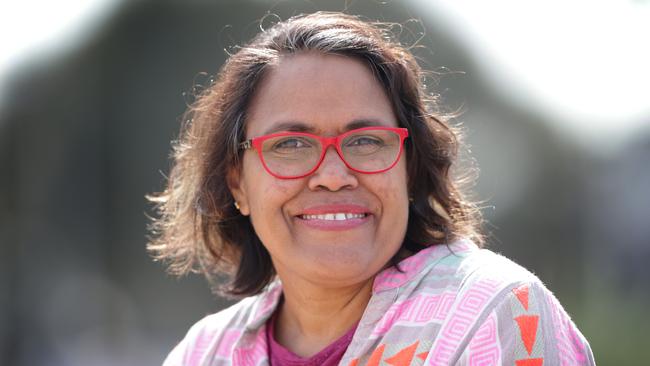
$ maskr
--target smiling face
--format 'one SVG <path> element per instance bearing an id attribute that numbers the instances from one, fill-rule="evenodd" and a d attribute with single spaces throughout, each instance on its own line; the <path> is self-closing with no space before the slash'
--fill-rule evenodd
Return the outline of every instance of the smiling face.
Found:
<path id="1" fill-rule="evenodd" d="M 229 177 L 229 185 L 243 215 L 249 215 L 256 233 L 269 252 L 277 272 L 284 281 L 296 276 L 321 286 L 348 286 L 370 279 L 383 268 L 400 247 L 406 232 L 408 217 L 408 202 L 406 160 L 403 155 L 392 169 L 378 174 L 364 174 L 353 171 L 346 167 L 334 148 L 330 147 L 318 169 L 311 176 L 295 179 L 281 179 L 274 177 L 265 170 L 255 150 L 245 150 L 241 171 L 232 172 Z M 367 66 L 354 59 L 342 56 L 311 53 L 301 53 L 282 57 L 261 82 L 247 111 L 246 139 L 283 131 L 301 131 L 323 136 L 335 136 L 354 128 L 369 125 L 397 127 L 397 121 L 386 94 Z"/>

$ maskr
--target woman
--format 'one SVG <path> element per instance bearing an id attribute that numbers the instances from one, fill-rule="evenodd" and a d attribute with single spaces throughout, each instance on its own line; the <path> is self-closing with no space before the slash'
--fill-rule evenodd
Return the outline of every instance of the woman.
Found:
<path id="1" fill-rule="evenodd" d="M 156 197 L 161 215 L 155 226 L 157 236 L 149 247 L 157 256 L 170 262 L 172 270 L 181 274 L 195 269 L 210 276 L 224 273 L 231 280 L 221 290 L 229 295 L 248 296 L 235 305 L 198 322 L 168 357 L 164 365 L 387 365 L 594 364 L 588 344 L 554 297 L 534 275 L 510 261 L 480 247 L 479 212 L 464 199 L 449 171 L 458 150 L 457 133 L 434 112 L 434 100 L 428 97 L 420 81 L 423 74 L 412 55 L 390 37 L 389 32 L 351 16 L 335 13 L 317 13 L 296 17 L 264 31 L 227 61 L 216 82 L 196 100 L 174 152 L 174 164 L 166 191 Z"/>

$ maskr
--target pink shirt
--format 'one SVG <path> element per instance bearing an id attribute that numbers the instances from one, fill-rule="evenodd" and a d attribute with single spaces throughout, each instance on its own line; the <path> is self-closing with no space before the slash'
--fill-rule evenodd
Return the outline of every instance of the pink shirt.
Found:
<path id="1" fill-rule="evenodd" d="M 313 356 L 306 358 L 301 357 L 295 354 L 281 345 L 275 340 L 273 332 L 275 325 L 276 315 L 271 317 L 266 328 L 266 335 L 269 346 L 268 350 L 270 361 L 270 366 L 286 365 L 289 366 L 334 366 L 338 365 L 349 345 L 357 328 L 357 323 L 345 334 L 322 350 Z"/>

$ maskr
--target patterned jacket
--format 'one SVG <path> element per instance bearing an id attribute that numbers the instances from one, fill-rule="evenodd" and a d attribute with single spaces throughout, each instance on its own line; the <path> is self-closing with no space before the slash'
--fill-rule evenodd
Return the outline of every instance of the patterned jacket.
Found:
<path id="1" fill-rule="evenodd" d="M 502 256 L 478 247 L 470 241 L 462 240 L 452 244 L 432 246 L 400 262 L 401 272 L 393 267 L 380 272 L 374 280 L 373 293 L 352 340 L 339 365 L 346 366 L 377 365 L 504 365 L 527 366 L 558 365 L 594 365 L 594 359 L 588 343 L 552 293 L 533 274 Z M 207 366 L 228 365 L 247 366 L 268 365 L 265 324 L 276 308 L 282 289 L 280 281 L 274 281 L 263 293 L 243 300 L 229 308 L 204 318 L 194 325 L 185 337 L 167 357 L 164 366 Z"/>

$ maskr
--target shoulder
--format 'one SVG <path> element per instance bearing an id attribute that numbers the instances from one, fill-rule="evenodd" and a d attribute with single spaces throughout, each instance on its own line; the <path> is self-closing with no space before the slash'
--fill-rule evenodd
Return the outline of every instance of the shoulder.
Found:
<path id="1" fill-rule="evenodd" d="M 441 335 L 448 340 L 454 340 L 453 333 L 462 325 L 466 330 L 464 337 L 457 337 L 456 352 L 461 352 L 458 364 L 471 364 L 471 360 L 493 357 L 497 363 L 512 364 L 554 364 L 593 365 L 593 356 L 588 343 L 554 295 L 537 276 L 508 258 L 486 249 L 473 249 L 445 258 L 450 279 L 446 290 L 456 294 L 441 329 Z M 432 359 L 445 355 L 450 341 L 435 343 L 432 352 Z M 445 270 L 444 265 L 433 270 L 431 274 Z"/>
<path id="2" fill-rule="evenodd" d="M 398 267 L 391 268 L 379 274 L 375 281 L 374 292 L 379 292 L 398 289 L 397 301 L 414 301 L 421 298 L 446 304 L 440 316 L 444 316 L 448 310 L 462 310 L 469 306 L 473 312 L 481 312 L 492 306 L 509 291 L 525 283 L 542 283 L 539 279 L 529 271 L 512 261 L 489 250 L 479 248 L 469 240 L 461 240 L 447 245 L 438 245 L 419 252 L 399 263 Z"/>
<path id="3" fill-rule="evenodd" d="M 281 290 L 280 286 L 277 284 L 261 294 L 243 299 L 231 306 L 216 313 L 207 315 L 192 326 L 183 338 L 170 353 L 162 366 L 199 365 L 207 365 L 206 360 L 220 358 L 225 360 L 230 359 L 235 346 L 246 331 L 255 331 L 260 329 L 277 304 L 278 295 Z"/>
<path id="4" fill-rule="evenodd" d="M 493 357 L 501 364 L 514 364 L 539 365 L 543 364 L 572 365 L 594 365 L 593 354 L 587 341 L 552 292 L 539 280 L 537 279 L 527 282 L 522 282 L 514 287 L 510 286 L 487 307 L 472 331 L 467 345 L 460 360 L 460 364 L 472 364 L 472 360 L 479 359 L 488 356 Z"/>
<path id="5" fill-rule="evenodd" d="M 181 341 L 175 346 L 166 359 L 163 365 L 168 366 L 193 365 L 201 365 L 203 360 L 207 354 L 212 354 L 218 352 L 221 344 L 229 339 L 234 343 L 239 337 L 245 327 L 246 321 L 255 306 L 256 301 L 256 297 L 250 297 L 242 300 L 226 309 L 220 311 L 214 314 L 207 315 L 192 326 Z"/>
<path id="6" fill-rule="evenodd" d="M 468 253 L 463 257 L 456 259 L 457 265 L 456 280 L 457 278 L 460 293 L 471 291 L 476 292 L 501 292 L 505 293 L 523 284 L 536 284 L 542 287 L 544 286 L 538 277 L 525 268 L 511 260 L 499 254 L 486 249 L 479 249 Z"/>
<path id="7" fill-rule="evenodd" d="M 509 259 L 488 249 L 479 249 L 472 241 L 463 240 L 447 245 L 442 245 L 415 255 L 424 257 L 420 260 L 426 263 L 421 272 L 412 279 L 420 289 L 427 289 L 455 294 L 455 297 L 468 293 L 478 296 L 482 294 L 491 297 L 500 293 L 516 287 L 524 283 L 542 283 L 539 279 L 528 270 Z"/>
<path id="8" fill-rule="evenodd" d="M 434 315 L 441 325 L 428 357 L 435 364 L 469 364 L 480 359 L 492 359 L 497 364 L 527 364 L 534 365 L 543 360 L 545 364 L 562 364 L 589 365 L 594 363 L 589 345 L 556 298 L 537 276 L 508 258 L 486 249 L 480 249 L 470 242 L 463 242 L 432 250 L 430 254 L 424 253 L 429 263 L 415 280 L 414 294 L 429 294 L 439 300 Z"/>
<path id="9" fill-rule="evenodd" d="M 457 275 L 461 277 L 466 281 L 472 279 L 483 279 L 492 281 L 507 282 L 515 283 L 521 281 L 539 281 L 536 276 L 526 269 L 518 264 L 502 255 L 487 249 L 481 249 L 472 246 L 455 254 L 453 246 L 451 249 L 451 253 L 448 257 L 449 263 L 455 263 L 458 269 Z"/>

